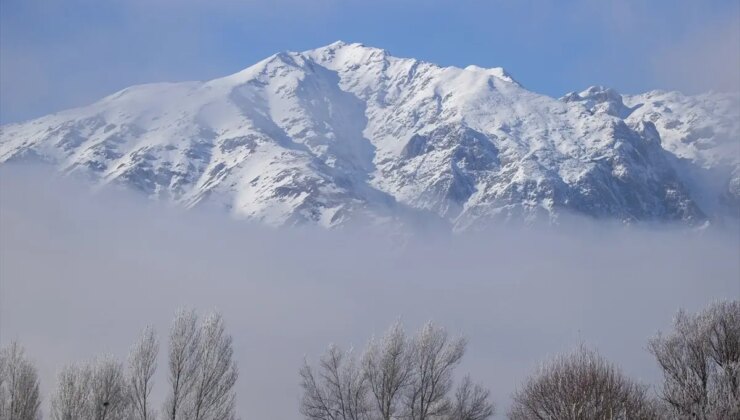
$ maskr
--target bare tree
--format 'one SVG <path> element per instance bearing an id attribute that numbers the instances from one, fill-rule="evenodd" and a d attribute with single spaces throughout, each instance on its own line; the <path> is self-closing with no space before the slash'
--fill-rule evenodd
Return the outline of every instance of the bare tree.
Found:
<path id="1" fill-rule="evenodd" d="M 91 363 L 80 365 L 70 365 L 64 368 L 59 374 L 57 388 L 51 402 L 51 410 L 52 418 L 56 420 L 128 420 L 130 412 L 130 397 L 122 363 L 109 356 L 105 356 Z"/>
<path id="2" fill-rule="evenodd" d="M 365 374 L 359 369 L 351 351 L 345 353 L 332 344 L 320 360 L 318 372 L 318 378 L 306 360 L 300 372 L 303 397 L 301 402 L 300 411 L 307 419 L 316 420 L 364 420 L 369 418 L 370 412 L 370 407 L 367 396 L 368 390 Z"/>
<path id="3" fill-rule="evenodd" d="M 489 401 L 490 391 L 477 384 L 473 384 L 469 376 L 466 376 L 458 387 L 455 396 L 455 400 L 449 420 L 484 420 L 493 416 L 494 412 L 494 405 Z"/>
<path id="4" fill-rule="evenodd" d="M 150 396 L 153 385 L 153 376 L 156 370 L 156 360 L 159 349 L 159 344 L 154 330 L 149 326 L 147 326 L 138 340 L 131 349 L 128 360 L 129 370 L 129 383 L 131 402 L 134 418 L 140 420 L 150 420 L 155 418 L 155 413 L 151 406 Z"/>
<path id="5" fill-rule="evenodd" d="M 666 336 L 659 335 L 649 342 L 649 349 L 656 359 L 663 372 L 664 379 L 661 395 L 668 405 L 670 414 L 674 418 L 708 420 L 732 418 L 740 418 L 740 301 L 717 302 L 697 315 L 692 317 L 680 310 L 674 321 L 674 332 Z"/>
<path id="6" fill-rule="evenodd" d="M 170 333 L 169 368 L 171 389 L 164 407 L 166 418 L 181 420 L 233 420 L 235 416 L 235 394 L 233 389 L 238 375 L 236 364 L 233 359 L 232 337 L 226 333 L 222 317 L 215 313 L 206 317 L 200 325 L 194 311 L 178 311 Z M 59 382 L 51 403 L 53 420 L 147 420 L 156 418 L 150 399 L 159 346 L 155 331 L 148 326 L 131 349 L 128 360 L 129 376 L 125 374 L 123 364 L 110 357 L 102 358 L 93 363 L 67 366 L 59 375 Z"/>
<path id="7" fill-rule="evenodd" d="M 489 400 L 489 391 L 478 385 L 473 385 L 468 376 L 462 381 L 453 400 L 450 394 L 453 384 L 453 374 L 465 352 L 466 341 L 463 337 L 451 339 L 445 329 L 428 322 L 413 338 L 407 337 L 400 322 L 395 322 L 380 340 L 371 339 L 359 365 L 355 361 L 351 351 L 346 353 L 332 344 L 321 359 L 316 373 L 306 361 L 300 371 L 303 394 L 300 411 L 309 420 L 390 420 L 395 419 L 418 420 L 485 420 L 493 415 L 493 405 Z"/>
<path id="8" fill-rule="evenodd" d="M 181 310 L 176 315 L 170 332 L 169 343 L 169 362 L 168 360 L 170 390 L 165 405 L 164 411 L 168 420 L 190 420 L 188 409 L 189 397 L 195 385 L 197 368 L 200 356 L 201 339 L 195 311 Z"/>
<path id="9" fill-rule="evenodd" d="M 67 420 L 90 419 L 91 391 L 92 370 L 89 366 L 73 365 L 68 365 L 62 369 L 58 376 L 58 382 L 57 387 L 51 401 L 51 417 L 55 420 Z"/>
<path id="10" fill-rule="evenodd" d="M 410 384 L 406 390 L 406 416 L 411 420 L 426 420 L 448 415 L 453 408 L 448 395 L 452 387 L 452 374 L 465 353 L 466 343 L 465 338 L 450 339 L 446 330 L 430 322 L 425 325 L 414 338 L 410 350 L 410 361 L 412 376 Z"/>
<path id="11" fill-rule="evenodd" d="M 4 415 L 9 405 L 9 393 L 6 375 L 7 375 L 7 362 L 5 354 L 5 349 L 0 349 L 0 415 Z"/>
<path id="12" fill-rule="evenodd" d="M 222 317 L 215 313 L 208 315 L 200 325 L 195 311 L 180 310 L 176 316 L 170 335 L 169 362 L 169 380 L 171 389 L 165 405 L 165 412 L 168 419 L 173 420 L 229 420 L 235 418 L 235 396 L 233 388 L 238 376 L 237 366 L 233 359 L 232 337 L 226 333 Z"/>
<path id="13" fill-rule="evenodd" d="M 8 379 L 6 378 L 7 372 L 7 362 L 5 354 L 5 349 L 0 349 L 0 415 L 4 417 L 4 414 L 7 410 L 10 404 L 9 401 L 9 397 L 10 393 L 8 389 Z"/>
<path id="14" fill-rule="evenodd" d="M 361 362 L 370 392 L 380 419 L 387 420 L 397 417 L 402 396 L 402 391 L 411 383 L 411 367 L 409 357 L 409 341 L 400 322 L 395 322 L 380 340 L 371 339 Z"/>
<path id="15" fill-rule="evenodd" d="M 591 420 L 652 420 L 658 418 L 653 401 L 647 396 L 647 388 L 632 381 L 626 377 L 613 365 L 607 362 L 595 352 L 582 348 L 576 352 L 555 358 L 553 361 L 542 367 L 539 373 L 528 379 L 523 388 L 516 392 L 513 397 L 513 403 L 508 416 L 513 420 L 548 419 Z"/>
<path id="16" fill-rule="evenodd" d="M 0 418 L 11 420 L 35 420 L 40 418 L 40 399 L 38 375 L 35 366 L 26 358 L 24 349 L 17 343 L 13 342 L 6 348 L 0 350 Z"/>
<path id="17" fill-rule="evenodd" d="M 233 388 L 238 376 L 237 366 L 233 359 L 232 337 L 225 332 L 224 322 L 220 314 L 213 313 L 206 317 L 200 328 L 200 347 L 198 351 L 198 361 L 192 394 L 191 420 L 230 420 L 235 418 L 235 396 Z"/>
<path id="18" fill-rule="evenodd" d="M 130 399 L 129 392 L 124 372 L 123 364 L 110 356 L 105 356 L 96 361 L 93 365 L 91 379 L 89 383 L 90 389 L 90 410 L 93 420 L 125 420 L 130 411 Z"/>

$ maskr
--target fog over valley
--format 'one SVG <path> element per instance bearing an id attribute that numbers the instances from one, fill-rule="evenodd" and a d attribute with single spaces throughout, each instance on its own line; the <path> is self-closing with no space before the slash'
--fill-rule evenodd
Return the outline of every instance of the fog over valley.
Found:
<path id="1" fill-rule="evenodd" d="M 647 384 L 658 385 L 661 373 L 645 346 L 659 330 L 668 331 L 679 307 L 693 313 L 715 301 L 740 297 L 740 237 L 736 226 L 689 227 L 665 225 L 614 226 L 589 219 L 557 226 L 500 228 L 454 235 L 445 230 L 381 232 L 357 226 L 332 231 L 317 228 L 277 229 L 236 221 L 207 209 L 186 211 L 110 188 L 91 193 L 84 183 L 52 175 L 47 169 L 6 165 L 0 171 L 0 345 L 20 341 L 39 370 L 45 415 L 58 370 L 68 362 L 84 360 L 106 352 L 124 359 L 131 342 L 148 323 L 154 325 L 164 346 L 174 312 L 186 306 L 204 313 L 215 308 L 223 315 L 228 332 L 234 336 L 234 355 L 240 374 L 236 387 L 238 416 L 269 420 L 299 419 L 299 370 L 305 356 L 314 363 L 329 343 L 362 349 L 371 335 L 380 334 L 398 318 L 412 332 L 429 320 L 468 338 L 468 350 L 455 379 L 467 373 L 490 390 L 498 418 L 504 418 L 512 393 L 541 361 L 584 344 L 622 367 L 626 374 Z M 153 396 L 158 408 L 164 398 L 166 351 L 161 351 Z"/>

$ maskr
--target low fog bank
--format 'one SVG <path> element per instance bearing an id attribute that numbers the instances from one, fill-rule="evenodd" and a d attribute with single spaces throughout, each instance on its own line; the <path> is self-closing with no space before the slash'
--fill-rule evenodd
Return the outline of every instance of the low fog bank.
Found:
<path id="1" fill-rule="evenodd" d="M 543 359 L 583 344 L 594 347 L 633 377 L 657 384 L 658 370 L 644 347 L 657 330 L 667 330 L 678 307 L 694 312 L 716 299 L 740 298 L 740 238 L 738 230 L 628 229 L 602 226 L 492 230 L 483 234 L 453 236 L 429 232 L 416 236 L 386 235 L 358 229 L 339 233 L 312 229 L 274 230 L 237 222 L 209 212 L 183 212 L 118 192 L 104 191 L 90 195 L 84 187 L 37 170 L 2 168 L 0 172 L 0 346 L 18 339 L 41 370 L 45 414 L 56 373 L 63 364 L 108 352 L 123 358 L 134 339 L 147 323 L 154 325 L 164 343 L 174 310 L 184 305 L 204 312 L 217 307 L 234 337 L 240 376 L 237 386 L 238 410 L 241 417 L 271 420 L 298 419 L 299 384 L 298 370 L 305 354 L 314 362 L 331 341 L 343 347 L 363 347 L 372 333 L 381 333 L 399 316 L 410 332 L 429 319 L 469 337 L 469 349 L 460 369 L 491 389 L 500 419 L 507 410 L 510 394 Z M 165 362 L 163 350 L 153 396 L 161 402 Z"/>

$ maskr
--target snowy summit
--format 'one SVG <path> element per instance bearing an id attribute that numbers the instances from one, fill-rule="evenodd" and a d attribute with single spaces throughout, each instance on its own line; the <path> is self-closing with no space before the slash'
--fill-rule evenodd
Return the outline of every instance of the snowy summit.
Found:
<path id="1" fill-rule="evenodd" d="M 0 128 L 0 162 L 35 160 L 51 163 L 64 173 L 82 174 L 99 184 L 120 184 L 189 207 L 207 203 L 228 209 L 233 215 L 273 225 L 316 224 L 332 228 L 362 217 L 383 222 L 418 217 L 437 219 L 458 230 L 482 227 L 491 222 L 540 219 L 552 221 L 565 212 L 624 221 L 676 221 L 695 224 L 739 215 L 740 207 L 740 96 L 712 93 L 695 96 L 656 91 L 626 97 L 609 88 L 595 87 L 557 99 L 528 91 L 502 68 L 444 67 L 418 60 L 394 57 L 382 49 L 338 42 L 312 51 L 278 53 L 237 73 L 211 81 L 141 85 L 122 90 L 91 105 Z"/>

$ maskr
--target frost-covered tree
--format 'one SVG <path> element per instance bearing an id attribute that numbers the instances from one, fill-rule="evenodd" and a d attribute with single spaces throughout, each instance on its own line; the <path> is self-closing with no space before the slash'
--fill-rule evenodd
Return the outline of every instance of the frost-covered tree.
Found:
<path id="1" fill-rule="evenodd" d="M 543 366 L 538 373 L 530 377 L 521 389 L 515 392 L 509 415 L 510 420 L 551 419 L 584 420 L 652 420 L 658 418 L 654 403 L 647 395 L 647 388 L 625 377 L 618 368 L 606 361 L 595 352 L 582 348 L 575 352 L 560 356 Z"/>
<path id="2" fill-rule="evenodd" d="M 152 328 L 148 325 L 142 333 L 138 340 L 131 349 L 128 360 L 130 397 L 133 414 L 134 418 L 138 420 L 153 420 L 156 416 L 151 403 L 150 396 L 153 386 L 153 377 L 157 367 L 156 360 L 159 349 L 159 345 L 156 334 Z"/>
<path id="3" fill-rule="evenodd" d="M 182 311 L 177 312 L 169 338 L 169 370 L 171 387 L 163 410 L 166 418 L 180 420 L 233 420 L 235 416 L 235 398 L 234 387 L 238 374 L 236 364 L 233 359 L 232 337 L 226 333 L 222 317 L 215 313 L 208 316 L 200 324 L 195 311 Z M 130 350 L 127 372 L 123 364 L 109 356 L 101 358 L 92 363 L 66 366 L 59 374 L 57 387 L 51 400 L 51 417 L 56 420 L 148 420 L 157 418 L 150 397 L 152 391 L 159 345 L 155 332 L 151 327 L 147 327 Z"/>
<path id="4" fill-rule="evenodd" d="M 62 369 L 58 376 L 57 387 L 52 397 L 51 404 L 51 417 L 55 420 L 64 420 L 87 419 L 91 418 L 89 412 L 91 397 L 91 390 L 90 383 L 92 379 L 92 371 L 89 366 L 81 365 L 68 365 Z"/>
<path id="5" fill-rule="evenodd" d="M 197 314 L 191 310 L 180 310 L 176 315 L 170 332 L 169 343 L 169 357 L 168 364 L 170 388 L 164 410 L 167 418 L 171 420 L 188 420 L 188 409 L 189 397 L 195 385 L 200 348 L 200 332 L 198 326 Z"/>
<path id="6" fill-rule="evenodd" d="M 17 420 L 35 420 L 41 418 L 39 383 L 36 367 L 28 359 L 23 348 L 18 343 L 14 342 L 7 347 L 0 350 L 0 419 Z"/>
<path id="7" fill-rule="evenodd" d="M 448 418 L 450 420 L 484 420 L 493 416 L 494 412 L 494 406 L 490 401 L 490 391 L 477 384 L 473 384 L 469 376 L 466 376 L 462 381 L 455 394 L 455 398 L 452 413 Z"/>
<path id="8" fill-rule="evenodd" d="M 717 302 L 697 315 L 691 316 L 682 311 L 678 313 L 674 321 L 674 331 L 667 335 L 659 335 L 649 342 L 649 349 L 656 359 L 663 372 L 664 381 L 661 392 L 661 396 L 668 406 L 670 418 L 709 420 L 740 418 L 740 301 Z"/>
<path id="9" fill-rule="evenodd" d="M 489 391 L 478 385 L 474 385 L 467 376 L 462 380 L 455 395 L 450 395 L 453 387 L 453 373 L 465 352 L 466 342 L 464 338 L 450 338 L 446 330 L 431 323 L 427 324 L 412 337 L 407 336 L 401 324 L 396 321 L 380 339 L 371 338 L 359 364 L 355 360 L 352 352 L 344 352 L 332 344 L 322 357 L 316 372 L 306 361 L 300 372 L 303 394 L 300 409 L 305 418 L 312 420 L 398 420 L 485 420 L 493 415 L 493 406 L 489 399 Z"/>
<path id="10" fill-rule="evenodd" d="M 91 379 L 89 383 L 90 389 L 90 409 L 93 420 L 126 420 L 130 412 L 130 399 L 128 386 L 125 375 L 123 364 L 111 356 L 104 356 L 96 361 L 93 365 Z"/>
<path id="11" fill-rule="evenodd" d="M 344 352 L 332 344 L 321 358 L 316 374 L 306 360 L 300 372 L 303 395 L 300 406 L 300 412 L 309 420 L 365 420 L 370 418 L 370 404 L 368 398 L 368 387 L 366 377 L 353 356 L 352 351 Z"/>
<path id="12" fill-rule="evenodd" d="M 380 340 L 372 338 L 369 343 L 362 360 L 362 366 L 370 394 L 370 398 L 373 402 L 378 414 L 378 418 L 382 420 L 390 420 L 397 417 L 401 409 L 401 402 L 405 388 L 409 386 L 412 379 L 409 349 L 410 343 L 400 322 L 396 322 L 388 330 Z"/>
<path id="13" fill-rule="evenodd" d="M 453 384 L 452 376 L 455 369 L 464 355 L 466 347 L 466 341 L 463 337 L 452 339 L 444 328 L 439 327 L 430 322 L 425 325 L 412 340 L 409 354 L 411 374 L 410 385 L 405 389 L 406 417 L 411 420 L 423 420 L 434 419 L 449 415 L 453 407 L 449 394 Z"/>
<path id="14" fill-rule="evenodd" d="M 104 356 L 91 363 L 80 365 L 70 365 L 64 368 L 59 374 L 57 388 L 52 398 L 51 407 L 52 418 L 56 420 L 128 420 L 130 416 L 130 398 L 128 386 L 124 372 L 123 364 L 110 356 Z"/>
<path id="15" fill-rule="evenodd" d="M 195 379 L 192 391 L 191 414 L 190 420 L 230 420 L 235 418 L 235 394 L 233 388 L 239 375 L 233 355 L 232 337 L 226 333 L 223 319 L 220 314 L 213 313 L 206 317 L 200 327 L 200 337 Z"/>
<path id="16" fill-rule="evenodd" d="M 165 406 L 165 414 L 169 420 L 229 420 L 235 418 L 235 394 L 233 389 L 238 376 L 237 366 L 233 359 L 232 337 L 226 333 L 222 317 L 215 313 L 208 316 L 199 324 L 195 311 L 178 311 L 170 334 L 169 363 L 168 361 L 170 389 Z"/>

